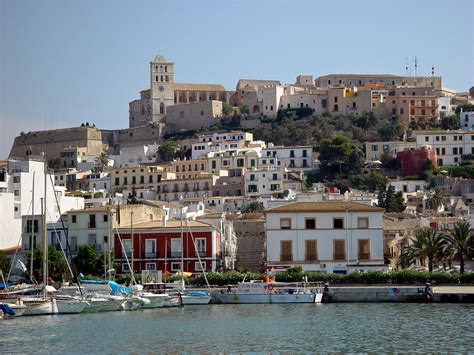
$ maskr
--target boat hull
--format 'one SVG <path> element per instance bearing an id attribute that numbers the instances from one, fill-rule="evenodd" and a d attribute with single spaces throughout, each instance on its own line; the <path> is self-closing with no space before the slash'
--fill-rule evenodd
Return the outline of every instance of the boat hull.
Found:
<path id="1" fill-rule="evenodd" d="M 183 295 L 182 297 L 182 301 L 183 305 L 202 305 L 209 304 L 211 300 L 211 296 L 209 295 Z"/>
<path id="2" fill-rule="evenodd" d="M 224 304 L 269 304 L 273 303 L 277 304 L 298 303 L 321 303 L 322 294 L 318 297 L 319 294 L 308 293 L 300 294 L 240 294 L 233 292 L 231 293 L 225 293 L 217 294 L 217 298 Z"/>
<path id="3" fill-rule="evenodd" d="M 40 301 L 42 300 L 22 300 L 27 307 L 22 316 L 30 316 L 47 315 L 58 314 L 58 310 L 54 301 L 48 300 Z"/>

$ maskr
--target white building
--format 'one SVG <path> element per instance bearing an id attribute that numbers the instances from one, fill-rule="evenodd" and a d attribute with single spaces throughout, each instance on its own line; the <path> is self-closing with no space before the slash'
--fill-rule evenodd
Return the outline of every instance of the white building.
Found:
<path id="1" fill-rule="evenodd" d="M 18 248 L 22 238 L 22 230 L 27 227 L 21 224 L 28 220 L 35 220 L 36 218 L 31 219 L 26 218 L 22 223 L 22 216 L 40 215 L 42 200 L 45 196 L 45 185 L 46 187 L 46 223 L 54 223 L 60 220 L 61 215 L 71 209 L 84 208 L 84 199 L 81 197 L 71 197 L 65 196 L 66 188 L 62 186 L 54 186 L 54 177 L 49 175 L 44 175 L 44 163 L 41 161 L 30 160 L 26 161 L 20 160 L 10 160 L 8 163 L 7 171 L 3 172 L 3 177 L 0 176 L 0 224 L 3 231 L 0 240 L 0 249 Z M 33 198 L 33 185 L 34 187 L 34 201 Z"/>
<path id="2" fill-rule="evenodd" d="M 474 130 L 461 130 L 431 131 L 425 130 L 427 131 L 414 131 L 417 147 L 429 146 L 436 151 L 438 166 L 445 166 L 456 165 L 461 162 L 461 156 L 465 154 L 474 154 Z"/>
<path id="3" fill-rule="evenodd" d="M 350 273 L 356 270 L 385 270 L 383 252 L 383 208 L 352 202 L 295 202 L 266 210 L 267 255 L 267 270 L 279 269 L 296 265 L 302 266 L 305 271 L 312 271 L 336 273 Z"/>
<path id="4" fill-rule="evenodd" d="M 465 109 L 460 111 L 460 126 L 461 130 L 474 130 L 474 109 Z"/>
<path id="5" fill-rule="evenodd" d="M 153 164 L 157 161 L 159 145 L 157 144 L 149 144 L 151 145 L 146 145 L 130 147 L 125 147 L 121 149 L 119 155 L 110 155 L 109 160 L 110 166 L 115 168 L 130 167 L 137 167 L 141 164 Z"/>
<path id="6" fill-rule="evenodd" d="M 385 151 L 390 151 L 391 156 L 395 158 L 398 152 L 406 150 L 412 150 L 416 149 L 416 143 L 414 142 L 390 141 L 385 142 L 366 142 L 365 145 L 366 147 L 365 152 L 367 161 L 373 161 L 380 160 Z"/>
<path id="7" fill-rule="evenodd" d="M 281 168 L 277 169 L 267 169 L 257 169 L 251 170 L 246 172 L 244 178 L 244 184 L 245 196 L 252 197 L 270 195 L 275 193 L 279 193 L 283 192 L 284 184 L 284 169 Z"/>
<path id="8" fill-rule="evenodd" d="M 266 158 L 270 159 L 273 158 L 277 159 L 276 163 L 278 167 L 293 169 L 312 170 L 313 168 L 312 146 L 291 146 L 287 147 L 281 146 L 276 146 L 269 142 L 267 148 L 263 149 L 261 154 L 262 160 L 262 164 L 267 166 Z"/>
<path id="9" fill-rule="evenodd" d="M 396 192 L 411 192 L 422 191 L 427 189 L 429 184 L 427 181 L 423 180 L 391 180 L 389 183 L 390 186 L 393 186 Z"/>

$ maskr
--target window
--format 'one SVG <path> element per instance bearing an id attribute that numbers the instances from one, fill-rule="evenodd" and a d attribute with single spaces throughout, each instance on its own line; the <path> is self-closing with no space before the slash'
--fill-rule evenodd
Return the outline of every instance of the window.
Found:
<path id="1" fill-rule="evenodd" d="M 378 145 L 374 145 L 376 144 L 372 145 L 372 150 L 373 152 L 377 152 L 378 150 Z"/>
<path id="2" fill-rule="evenodd" d="M 122 266 L 122 271 L 125 272 L 130 272 L 130 269 L 128 263 L 123 263 Z"/>
<path id="3" fill-rule="evenodd" d="M 316 219 L 314 218 L 306 218 L 305 221 L 305 228 L 308 229 L 315 229 L 316 227 Z"/>
<path id="4" fill-rule="evenodd" d="M 345 246 L 345 240 L 334 240 L 333 243 L 333 260 L 338 261 L 343 261 L 346 259 Z"/>
<path id="5" fill-rule="evenodd" d="M 456 141 L 458 140 L 458 136 L 454 135 L 456 136 L 453 136 L 455 142 Z"/>
<path id="6" fill-rule="evenodd" d="M 33 233 L 31 232 L 38 233 L 38 220 L 34 219 L 35 220 L 27 220 L 27 233 Z M 32 231 L 32 222 L 34 222 L 33 225 L 34 227 Z"/>
<path id="7" fill-rule="evenodd" d="M 363 229 L 368 229 L 369 227 L 369 219 L 366 217 L 359 217 L 358 220 L 358 228 Z"/>
<path id="8" fill-rule="evenodd" d="M 105 214 L 103 216 L 103 222 L 108 222 L 108 216 L 109 215 Z"/>
<path id="9" fill-rule="evenodd" d="M 446 136 L 441 136 L 441 141 L 446 141 Z"/>
<path id="10" fill-rule="evenodd" d="M 181 263 L 177 262 L 172 262 L 171 265 L 171 271 L 177 271 L 181 269 Z"/>
<path id="11" fill-rule="evenodd" d="M 283 229 L 291 229 L 291 219 L 287 218 L 281 218 L 280 221 L 280 228 Z"/>
<path id="12" fill-rule="evenodd" d="M 243 167 L 244 165 L 244 159 L 240 159 L 242 158 L 238 159 L 237 160 L 237 167 Z"/>
<path id="13" fill-rule="evenodd" d="M 455 147 L 453 149 L 453 155 L 457 155 L 458 153 L 458 149 L 459 148 Z"/>
<path id="14" fill-rule="evenodd" d="M 96 218 L 95 214 L 90 214 L 89 217 L 89 225 L 88 223 L 89 228 L 96 228 Z"/>
<path id="15" fill-rule="evenodd" d="M 437 141 L 439 141 L 440 137 L 438 136 L 436 136 L 435 139 Z"/>
<path id="16" fill-rule="evenodd" d="M 122 240 L 122 256 L 125 257 L 125 256 L 130 257 L 131 255 L 131 240 Z"/>
<path id="17" fill-rule="evenodd" d="M 88 237 L 88 244 L 96 244 L 97 238 L 96 234 L 89 234 Z"/>
<path id="18" fill-rule="evenodd" d="M 115 180 L 115 185 L 120 185 L 120 181 L 119 177 L 116 177 Z"/>
<path id="19" fill-rule="evenodd" d="M 315 240 L 305 240 L 305 260 L 308 261 L 314 261 L 318 259 L 317 254 L 317 241 Z"/>
<path id="20" fill-rule="evenodd" d="M 20 191 L 18 190 L 14 190 L 14 196 L 20 196 Z"/>
<path id="21" fill-rule="evenodd" d="M 326 108 L 327 106 L 327 99 L 323 99 L 322 98 L 321 103 L 322 108 Z"/>
<path id="22" fill-rule="evenodd" d="M 153 258 L 157 256 L 156 253 L 156 239 L 146 239 L 145 242 L 145 257 L 148 258 Z"/>
<path id="23" fill-rule="evenodd" d="M 344 219 L 342 218 L 333 218 L 333 228 L 336 229 L 343 229 L 344 227 Z"/>
<path id="24" fill-rule="evenodd" d="M 75 236 L 71 236 L 69 241 L 71 242 L 69 244 L 71 251 L 76 251 L 77 249 L 77 237 Z"/>
<path id="25" fill-rule="evenodd" d="M 446 149 L 445 148 L 441 148 L 441 155 L 445 155 L 446 153 Z"/>
<path id="26" fill-rule="evenodd" d="M 171 239 L 171 257 L 181 257 L 182 248 L 181 243 L 181 239 L 179 238 L 175 238 Z"/>
<path id="27" fill-rule="evenodd" d="M 370 240 L 368 239 L 359 239 L 358 242 L 358 259 L 361 260 L 369 260 L 370 258 Z"/>
<path id="28" fill-rule="evenodd" d="M 20 176 L 14 176 L 13 179 L 13 183 L 20 183 Z"/>
<path id="29" fill-rule="evenodd" d="M 156 269 L 156 263 L 145 263 L 145 269 L 151 271 L 155 271 Z"/>
<path id="30" fill-rule="evenodd" d="M 216 165 L 217 165 L 215 160 L 212 160 L 211 163 L 212 169 L 216 169 Z"/>
<path id="31" fill-rule="evenodd" d="M 429 140 L 429 136 L 425 136 L 425 141 L 428 142 Z"/>
<path id="32" fill-rule="evenodd" d="M 201 116 L 203 116 L 204 115 L 204 111 L 201 111 Z"/>
<path id="33" fill-rule="evenodd" d="M 77 223 L 77 215 L 71 215 L 71 223 L 75 223 L 73 224 Z"/>
<path id="34" fill-rule="evenodd" d="M 195 271 L 205 271 L 206 267 L 205 261 L 201 263 L 202 262 L 197 261 L 196 263 L 195 261 Z"/>
<path id="35" fill-rule="evenodd" d="M 284 240 L 280 241 L 280 261 L 292 261 L 293 259 L 292 245 L 292 241 L 282 241 Z"/>
<path id="36" fill-rule="evenodd" d="M 200 256 L 204 256 L 206 253 L 206 239 L 204 238 L 195 238 L 196 248 Z"/>

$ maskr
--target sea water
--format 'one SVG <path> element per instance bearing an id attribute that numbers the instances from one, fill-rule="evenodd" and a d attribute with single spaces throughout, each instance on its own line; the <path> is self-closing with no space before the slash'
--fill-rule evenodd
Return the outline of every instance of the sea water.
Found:
<path id="1" fill-rule="evenodd" d="M 447 352 L 452 351 L 463 352 L 474 351 L 474 305 L 462 304 L 353 303 L 349 304 L 245 305 L 213 305 L 141 310 L 126 312 L 26 317 L 0 321 L 0 353 L 11 352 L 69 352 L 73 353 L 162 352 L 312 352 L 346 351 L 357 352 Z"/>

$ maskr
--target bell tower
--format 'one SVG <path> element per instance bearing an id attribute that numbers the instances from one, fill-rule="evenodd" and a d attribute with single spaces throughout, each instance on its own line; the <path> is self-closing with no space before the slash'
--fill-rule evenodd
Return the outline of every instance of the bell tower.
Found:
<path id="1" fill-rule="evenodd" d="M 159 53 L 150 64 L 150 79 L 152 114 L 152 122 L 163 122 L 166 115 L 167 107 L 174 105 L 174 63 L 166 61 L 165 57 Z"/>

